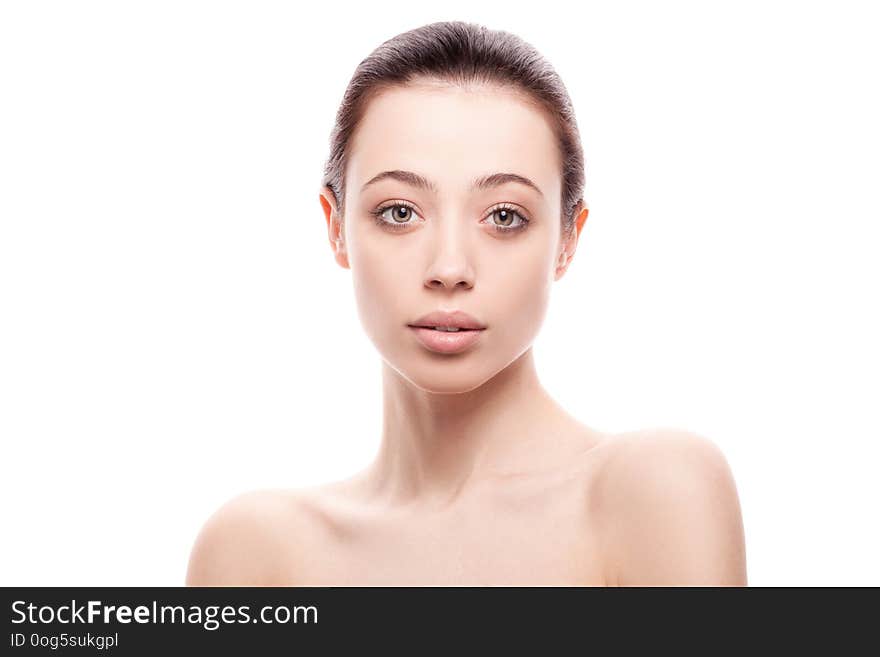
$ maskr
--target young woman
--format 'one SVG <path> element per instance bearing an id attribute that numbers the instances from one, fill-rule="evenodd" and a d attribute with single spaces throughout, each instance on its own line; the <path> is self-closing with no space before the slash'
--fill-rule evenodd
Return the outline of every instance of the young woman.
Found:
<path id="1" fill-rule="evenodd" d="M 582 198 L 585 164 L 574 112 L 562 81 L 536 50 L 514 35 L 463 22 L 441 22 L 403 33 L 385 42 L 358 66 L 338 111 L 320 197 L 335 262 L 351 270 L 360 320 L 381 356 L 384 416 L 380 449 L 370 466 L 350 478 L 311 488 L 251 491 L 226 502 L 204 525 L 190 554 L 188 585 L 746 585 L 745 547 L 738 495 L 727 461 L 712 441 L 689 432 L 657 429 L 609 435 L 584 425 L 557 404 L 539 382 L 531 347 L 543 321 L 553 283 L 565 275 L 589 212 Z"/>

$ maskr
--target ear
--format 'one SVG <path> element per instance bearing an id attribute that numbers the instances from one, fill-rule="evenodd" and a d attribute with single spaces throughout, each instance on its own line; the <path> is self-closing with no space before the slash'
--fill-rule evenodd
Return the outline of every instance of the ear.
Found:
<path id="1" fill-rule="evenodd" d="M 559 280 L 566 272 L 576 250 L 580 234 L 588 216 L 589 210 L 583 201 L 577 207 L 578 209 L 573 228 L 570 233 L 567 239 L 562 243 L 557 263 L 554 280 Z"/>
<path id="2" fill-rule="evenodd" d="M 329 241 L 334 254 L 335 259 L 339 265 L 345 268 L 350 268 L 347 254 L 344 242 L 344 232 L 342 228 L 342 223 L 337 210 L 337 205 L 335 195 L 328 186 L 323 186 L 319 194 L 319 200 L 325 215 Z"/>

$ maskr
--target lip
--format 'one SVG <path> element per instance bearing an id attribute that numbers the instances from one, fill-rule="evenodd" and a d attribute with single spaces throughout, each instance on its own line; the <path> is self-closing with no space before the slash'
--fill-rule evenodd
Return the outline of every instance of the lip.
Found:
<path id="1" fill-rule="evenodd" d="M 487 327 L 470 315 L 460 310 L 452 311 L 444 311 L 440 310 L 429 313 L 410 323 L 409 327 L 435 327 L 439 326 L 448 328 L 453 327 L 463 329 L 479 330 Z"/>
<path id="2" fill-rule="evenodd" d="M 419 341 L 429 350 L 437 353 L 450 354 L 459 353 L 469 348 L 478 341 L 485 329 L 479 329 L 461 330 L 457 332 L 448 332 L 417 326 L 410 325 L 409 329 L 413 331 Z"/>
<path id="3" fill-rule="evenodd" d="M 437 353 L 452 354 L 461 352 L 471 347 L 478 340 L 487 326 L 462 310 L 448 311 L 438 310 L 427 314 L 407 325 L 422 344 L 428 349 Z M 436 330 L 432 327 L 459 328 L 458 332 L 452 332 Z"/>

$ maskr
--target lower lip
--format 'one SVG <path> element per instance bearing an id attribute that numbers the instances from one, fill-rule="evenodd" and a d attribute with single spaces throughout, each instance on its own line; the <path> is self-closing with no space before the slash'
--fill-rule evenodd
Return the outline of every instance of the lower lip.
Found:
<path id="1" fill-rule="evenodd" d="M 473 330 L 462 330 L 455 332 L 443 331 L 426 328 L 409 326 L 410 330 L 414 331 L 416 336 L 423 345 L 430 350 L 439 353 L 451 354 L 461 352 L 472 346 L 479 338 L 485 329 Z"/>

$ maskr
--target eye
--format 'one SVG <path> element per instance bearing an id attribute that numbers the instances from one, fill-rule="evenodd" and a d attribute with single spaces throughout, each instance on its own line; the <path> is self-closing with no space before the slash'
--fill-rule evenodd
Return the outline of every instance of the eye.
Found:
<path id="1" fill-rule="evenodd" d="M 403 201 L 394 201 L 370 212 L 376 217 L 376 223 L 384 227 L 394 230 L 401 229 L 415 222 L 411 220 L 412 216 L 416 214 L 412 205 Z M 387 212 L 388 218 L 384 218 Z"/>
<path id="2" fill-rule="evenodd" d="M 500 233 L 519 231 L 525 229 L 529 223 L 529 219 L 512 206 L 502 204 L 492 209 L 489 214 L 488 219 L 495 230 Z"/>
<path id="3" fill-rule="evenodd" d="M 405 201 L 397 200 L 385 204 L 370 213 L 375 216 L 376 223 L 381 227 L 391 230 L 401 230 L 417 222 L 413 220 L 413 216 L 418 216 L 413 205 Z M 483 221 L 489 221 L 495 232 L 499 234 L 512 233 L 524 230 L 531 221 L 517 209 L 509 204 L 499 204 L 490 210 L 488 216 Z"/>

